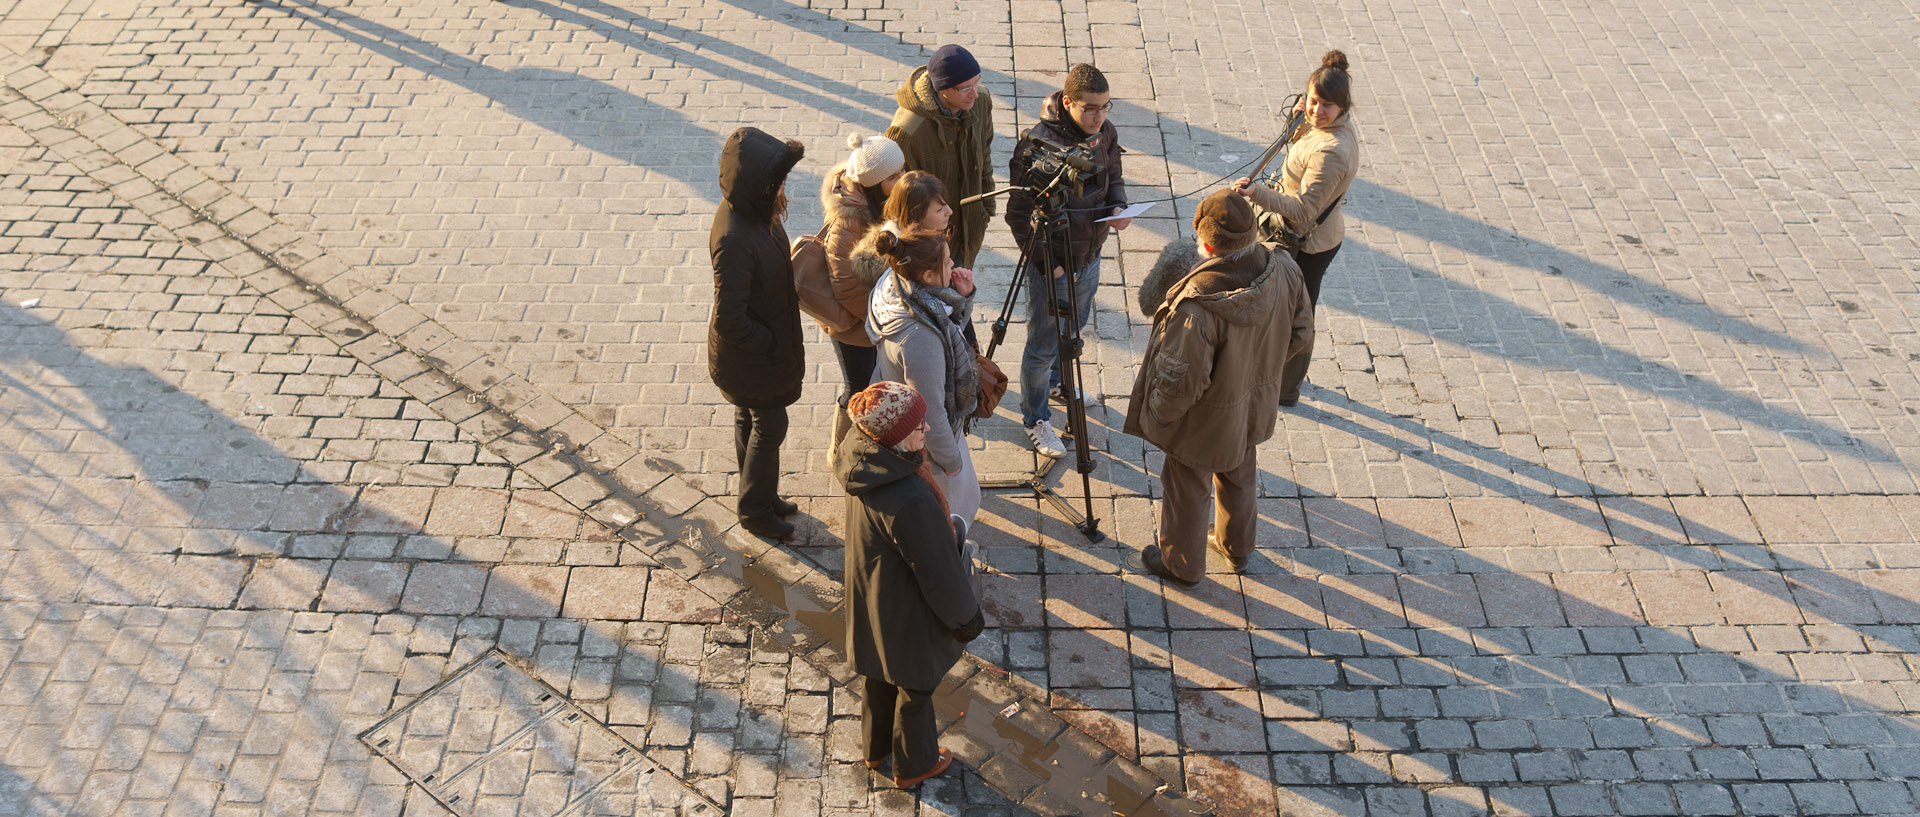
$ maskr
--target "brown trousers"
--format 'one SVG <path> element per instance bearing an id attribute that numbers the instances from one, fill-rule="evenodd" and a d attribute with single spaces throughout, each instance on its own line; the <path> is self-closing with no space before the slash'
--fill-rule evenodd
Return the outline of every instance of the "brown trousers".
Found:
<path id="1" fill-rule="evenodd" d="M 1242 463 L 1228 472 L 1213 472 L 1192 468 L 1170 456 L 1165 458 L 1161 479 L 1164 497 L 1160 512 L 1159 538 L 1166 567 L 1177 576 L 1195 582 L 1205 577 L 1208 527 L 1235 557 L 1248 555 L 1254 550 L 1257 521 L 1258 468 L 1255 450 L 1249 449 Z M 1210 521 L 1209 504 L 1213 506 Z"/>

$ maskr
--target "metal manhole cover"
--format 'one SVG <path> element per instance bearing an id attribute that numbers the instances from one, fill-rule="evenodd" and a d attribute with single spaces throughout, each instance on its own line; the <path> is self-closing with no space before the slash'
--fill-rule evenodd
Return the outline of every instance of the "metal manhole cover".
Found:
<path id="1" fill-rule="evenodd" d="M 547 684 L 521 670 L 493 649 L 361 734 L 360 740 L 454 813 L 467 817 L 560 817 L 574 815 L 656 817 L 720 817 L 725 809 L 649 758 Z"/>

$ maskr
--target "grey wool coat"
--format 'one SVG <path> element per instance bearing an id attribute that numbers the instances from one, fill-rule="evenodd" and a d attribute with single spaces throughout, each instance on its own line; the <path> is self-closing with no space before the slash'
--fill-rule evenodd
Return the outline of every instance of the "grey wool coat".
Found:
<path id="1" fill-rule="evenodd" d="M 882 446 L 857 427 L 842 440 L 838 476 L 849 495 L 846 515 L 844 592 L 849 662 L 852 671 L 912 690 L 934 690 L 964 650 L 952 631 L 970 622 L 979 610 L 956 540 L 939 498 L 922 470 L 920 454 L 904 454 Z"/>

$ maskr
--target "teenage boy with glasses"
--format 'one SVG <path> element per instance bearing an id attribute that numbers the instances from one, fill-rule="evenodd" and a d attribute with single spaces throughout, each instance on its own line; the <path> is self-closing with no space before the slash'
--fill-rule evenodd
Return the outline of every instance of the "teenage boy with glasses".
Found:
<path id="1" fill-rule="evenodd" d="M 1071 66 L 1063 89 L 1047 97 L 1041 119 L 1018 142 L 1009 165 L 1009 184 L 1021 187 L 1044 185 L 1049 179 L 1027 177 L 1039 139 L 1063 147 L 1090 146 L 1094 173 L 1077 184 L 1063 184 L 1067 225 L 1046 235 L 1054 264 L 1051 270 L 1040 270 L 1041 252 L 1032 241 L 1030 215 L 1035 204 L 1025 189 L 1010 194 L 1006 220 L 1022 249 L 1029 249 L 1027 334 L 1020 372 L 1022 422 L 1037 453 L 1052 458 L 1064 457 L 1066 451 L 1052 424 L 1048 397 L 1059 390 L 1061 379 L 1056 319 L 1048 310 L 1047 286 L 1051 286 L 1062 309 L 1068 305 L 1069 280 L 1077 313 L 1071 316 L 1080 332 L 1087 328 L 1099 279 L 1100 255 L 1109 231 L 1125 229 L 1131 220 L 1099 221 L 1124 209 L 1126 197 L 1117 132 L 1108 120 L 1113 104 L 1108 81 L 1099 70 L 1085 63 Z"/>

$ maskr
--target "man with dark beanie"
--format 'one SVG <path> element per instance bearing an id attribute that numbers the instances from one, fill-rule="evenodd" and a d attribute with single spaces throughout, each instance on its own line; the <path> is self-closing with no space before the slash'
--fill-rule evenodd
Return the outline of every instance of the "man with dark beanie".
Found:
<path id="1" fill-rule="evenodd" d="M 1311 353 L 1313 312 L 1299 267 L 1287 253 L 1256 242 L 1258 224 L 1252 205 L 1229 189 L 1203 199 L 1193 219 L 1203 260 L 1170 288 L 1154 313 L 1152 334 L 1129 403 L 1124 430 L 1158 446 L 1164 453 L 1158 545 L 1149 546 L 1142 556 L 1149 571 L 1187 588 L 1204 579 L 1206 547 L 1221 552 L 1236 572 L 1243 569 L 1255 545 L 1258 475 L 1255 447 L 1273 435 L 1284 368 L 1290 358 Z M 1209 506 L 1216 510 L 1209 526 Z"/>
<path id="2" fill-rule="evenodd" d="M 947 229 L 955 266 L 972 268 L 988 224 L 996 211 L 993 199 L 962 206 L 960 200 L 993 190 L 993 174 L 990 156 L 993 130 L 991 94 L 981 86 L 981 67 L 975 58 L 962 46 L 950 44 L 938 48 L 925 67 L 917 68 L 896 91 L 897 110 L 885 135 L 904 151 L 907 169 L 929 172 L 945 185 L 949 203 L 954 209 Z"/>

